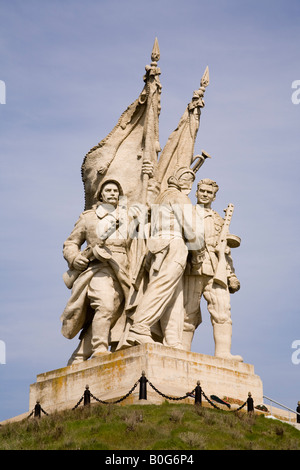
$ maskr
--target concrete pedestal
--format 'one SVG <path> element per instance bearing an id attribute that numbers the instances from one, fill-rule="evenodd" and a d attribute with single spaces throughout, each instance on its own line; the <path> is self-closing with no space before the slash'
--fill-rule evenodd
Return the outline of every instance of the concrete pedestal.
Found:
<path id="1" fill-rule="evenodd" d="M 29 410 L 33 409 L 38 399 L 46 412 L 50 413 L 56 410 L 72 409 L 80 399 L 87 385 L 94 396 L 103 401 L 114 401 L 126 395 L 140 378 L 143 371 L 150 382 L 164 395 L 171 397 L 180 397 L 193 390 L 199 379 L 203 391 L 208 397 L 212 394 L 222 397 L 227 396 L 241 400 L 245 402 L 250 391 L 256 404 L 263 404 L 263 388 L 261 379 L 255 374 L 253 365 L 180 350 L 152 344 L 145 344 L 91 359 L 82 363 L 39 374 L 36 382 L 30 386 Z M 158 404 L 164 401 L 165 397 L 159 394 L 148 384 L 147 389 L 147 403 L 153 403 Z M 120 403 L 125 404 L 139 403 L 139 384 L 132 393 Z M 186 401 L 193 402 L 191 398 Z"/>

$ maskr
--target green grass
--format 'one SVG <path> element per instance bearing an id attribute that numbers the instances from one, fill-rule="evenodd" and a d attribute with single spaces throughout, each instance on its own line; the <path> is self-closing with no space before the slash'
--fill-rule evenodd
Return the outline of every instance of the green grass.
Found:
<path id="1" fill-rule="evenodd" d="M 300 432 L 293 427 L 280 421 L 267 419 L 262 415 L 250 415 L 242 411 L 238 412 L 218 410 L 186 404 L 173 404 L 167 402 L 161 405 L 94 405 L 54 414 L 37 419 L 32 417 L 21 422 L 7 424 L 0 427 L 0 450 L 148 450 L 300 450 Z"/>

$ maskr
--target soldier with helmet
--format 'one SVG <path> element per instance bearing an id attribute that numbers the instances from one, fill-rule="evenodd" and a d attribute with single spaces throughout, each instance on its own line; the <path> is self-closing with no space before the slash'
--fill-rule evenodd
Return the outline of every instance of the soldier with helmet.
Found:
<path id="1" fill-rule="evenodd" d="M 186 265 L 188 254 L 187 242 L 195 240 L 196 234 L 192 225 L 192 221 L 188 219 L 189 212 L 186 207 L 193 208 L 188 196 L 195 178 L 193 171 L 189 167 L 178 169 L 168 180 L 168 188 L 159 195 L 156 200 L 151 212 L 151 236 L 148 241 L 148 247 L 150 258 L 149 280 L 146 290 L 133 315 L 133 322 L 129 330 L 128 336 L 124 346 L 154 342 L 153 331 L 157 335 L 154 339 L 159 339 L 164 345 L 176 348 L 182 348 L 183 317 L 183 276 Z"/>
<path id="2" fill-rule="evenodd" d="M 81 329 L 80 342 L 69 361 L 68 365 L 86 360 L 92 356 L 107 354 L 111 340 L 110 335 L 111 329 L 121 317 L 123 304 L 129 287 L 128 272 L 127 239 L 123 235 L 119 226 L 121 215 L 121 208 L 118 199 L 124 194 L 120 185 L 116 180 L 106 180 L 101 186 L 98 192 L 99 201 L 92 209 L 84 211 L 80 216 L 72 232 L 64 244 L 63 253 L 71 271 L 77 273 L 77 277 L 73 283 L 71 296 L 62 315 L 62 334 L 71 340 Z M 81 252 L 81 247 L 86 242 L 88 247 Z"/>

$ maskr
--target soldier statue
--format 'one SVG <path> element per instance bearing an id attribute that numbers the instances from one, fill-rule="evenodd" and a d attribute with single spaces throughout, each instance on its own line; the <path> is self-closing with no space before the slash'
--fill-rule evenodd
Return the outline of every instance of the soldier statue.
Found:
<path id="1" fill-rule="evenodd" d="M 211 207 L 219 188 L 216 182 L 209 179 L 203 179 L 198 182 L 196 191 L 197 203 L 204 208 L 204 251 L 199 255 L 198 263 L 190 264 L 185 280 L 185 310 L 184 341 L 185 349 L 190 350 L 191 343 L 195 329 L 201 322 L 201 313 L 198 308 L 202 296 L 205 298 L 212 322 L 215 345 L 215 356 L 227 359 L 243 360 L 241 356 L 231 354 L 232 321 L 231 317 L 230 294 L 240 290 L 240 283 L 235 273 L 231 253 L 231 247 L 237 247 L 240 243 L 239 237 L 225 233 L 225 241 L 223 272 L 223 283 L 216 276 L 217 269 L 220 268 L 221 258 L 220 242 L 222 237 L 222 230 L 224 226 L 224 219 L 215 211 Z"/>
<path id="2" fill-rule="evenodd" d="M 122 189 L 117 180 L 107 180 L 101 185 L 98 195 L 99 202 L 92 209 L 84 211 L 80 216 L 72 232 L 64 244 L 63 254 L 69 266 L 71 275 L 77 276 L 72 285 L 72 293 L 62 316 L 62 333 L 68 338 L 72 338 L 81 330 L 80 339 L 81 341 L 69 360 L 68 365 L 86 360 L 90 357 L 108 353 L 110 333 L 111 329 L 120 318 L 125 297 L 129 287 L 128 272 L 127 238 L 121 235 L 119 224 L 120 218 L 119 198 L 123 195 Z M 86 250 L 81 251 L 81 246 L 86 242 L 87 244 Z"/>
<path id="3" fill-rule="evenodd" d="M 184 316 L 183 307 L 183 276 L 188 254 L 187 241 L 194 241 L 196 237 L 186 206 L 191 206 L 191 202 L 187 195 L 191 189 L 195 176 L 192 170 L 188 168 L 179 168 L 169 179 L 167 189 L 159 195 L 155 202 L 156 213 L 154 216 L 152 208 L 151 227 L 151 236 L 148 242 L 148 248 L 151 259 L 149 273 L 149 282 L 133 316 L 133 323 L 130 328 L 127 340 L 127 344 L 131 345 L 155 342 L 152 336 L 152 328 L 159 324 L 161 331 L 163 344 L 172 347 L 182 349 L 182 337 Z"/>

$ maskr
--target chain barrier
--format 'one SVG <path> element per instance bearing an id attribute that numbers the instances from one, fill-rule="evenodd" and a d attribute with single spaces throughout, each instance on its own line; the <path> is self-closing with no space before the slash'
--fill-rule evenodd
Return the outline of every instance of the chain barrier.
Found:
<path id="1" fill-rule="evenodd" d="M 148 380 L 149 385 L 160 395 L 165 398 L 170 400 L 174 400 L 177 401 L 185 399 L 192 395 L 195 391 L 195 389 L 194 388 L 191 392 L 187 392 L 184 396 L 180 397 L 174 397 L 168 396 L 161 392 Z"/>
<path id="2" fill-rule="evenodd" d="M 77 403 L 72 409 L 73 410 L 75 410 L 80 404 L 83 400 L 84 398 L 84 394 L 83 394 L 79 401 Z"/>
<path id="3" fill-rule="evenodd" d="M 214 408 L 219 409 L 220 409 L 217 405 L 210 400 L 203 391 L 203 389 L 201 392 L 204 397 L 208 402 L 208 403 L 214 407 Z"/>
<path id="4" fill-rule="evenodd" d="M 201 392 L 204 397 L 209 403 L 211 405 L 215 408 L 218 409 L 223 409 L 219 407 L 214 403 L 213 402 L 213 401 L 209 399 L 203 391 L 203 389 Z M 247 401 L 245 401 L 240 407 L 230 411 L 239 411 L 243 408 L 244 408 L 247 403 Z M 226 404 L 225 401 L 224 404 Z"/>
<path id="5" fill-rule="evenodd" d="M 126 394 L 117 400 L 113 401 L 108 401 L 102 400 L 98 398 L 90 392 L 88 384 L 85 391 L 79 400 L 76 404 L 71 410 L 75 410 L 84 400 L 84 406 L 90 404 L 90 399 L 92 398 L 98 402 L 102 404 L 117 404 L 121 402 L 127 398 L 135 390 L 140 382 L 140 394 L 139 399 L 147 399 L 146 384 L 148 383 L 154 391 L 164 398 L 168 400 L 179 401 L 191 397 L 195 399 L 195 404 L 201 404 L 201 394 L 206 399 L 208 403 L 216 409 L 222 410 L 222 408 L 218 407 L 204 392 L 200 386 L 200 382 L 198 381 L 196 386 L 191 392 L 187 392 L 184 396 L 176 397 L 167 395 L 156 388 L 146 377 L 143 371 L 141 377 Z M 45 415 L 49 415 L 41 406 L 38 400 L 34 408 L 27 418 L 30 418 L 34 414 L 35 417 L 40 417 L 42 411 Z M 238 408 L 231 411 L 239 411 L 247 405 L 247 400 Z M 224 405 L 228 406 L 228 404 L 224 401 Z"/>
<path id="6" fill-rule="evenodd" d="M 39 402 L 37 402 L 31 413 L 28 415 L 27 419 L 28 419 L 34 414 L 35 417 L 40 417 L 42 412 L 46 415 L 48 416 L 48 414 L 41 406 Z"/>
<path id="7" fill-rule="evenodd" d="M 87 385 L 86 390 L 80 399 L 77 403 L 71 410 L 75 410 L 84 399 L 86 401 L 85 405 L 90 403 L 90 398 L 94 399 L 98 402 L 102 404 L 115 404 L 119 403 L 124 400 L 134 391 L 137 386 L 139 382 L 138 380 L 134 385 L 129 391 L 129 392 L 119 399 L 114 401 L 105 401 L 98 398 L 94 395 L 88 390 L 88 386 Z"/>
<path id="8" fill-rule="evenodd" d="M 119 399 L 115 401 L 105 401 L 101 400 L 96 397 L 91 393 L 90 396 L 96 400 L 97 401 L 103 404 L 115 404 L 119 403 L 125 399 L 134 391 L 137 386 L 139 382 L 138 380 L 131 389 L 130 389 L 128 393 Z"/>
<path id="9" fill-rule="evenodd" d="M 234 410 L 232 411 L 239 411 L 245 407 L 247 403 L 247 401 L 245 401 L 241 406 Z"/>

